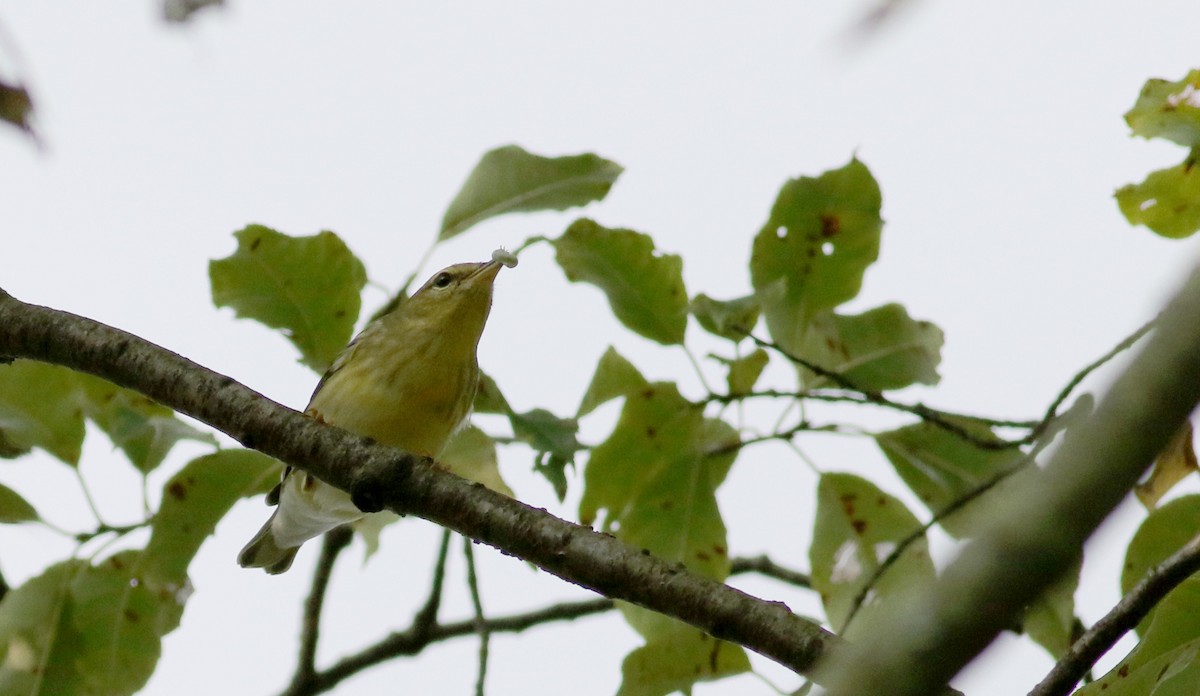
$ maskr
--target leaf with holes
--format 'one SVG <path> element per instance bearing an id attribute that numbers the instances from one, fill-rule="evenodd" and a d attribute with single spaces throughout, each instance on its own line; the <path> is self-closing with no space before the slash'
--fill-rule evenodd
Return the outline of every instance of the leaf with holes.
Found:
<path id="1" fill-rule="evenodd" d="M 529 153 L 515 144 L 491 150 L 483 156 L 447 209 L 443 219 L 438 239 L 445 240 L 460 234 L 481 221 L 506 213 L 565 209 L 584 205 L 604 198 L 623 170 L 620 165 L 593 154 L 549 158 Z"/>
<path id="2" fill-rule="evenodd" d="M 590 283 L 605 293 L 614 314 L 625 326 L 645 337 L 666 345 L 681 344 L 686 330 L 688 302 L 682 274 L 682 260 L 678 255 L 657 253 L 653 240 L 647 235 L 627 229 L 608 229 L 586 218 L 575 221 L 554 243 L 557 261 L 570 281 Z"/>
<path id="3" fill-rule="evenodd" d="M 1136 103 L 1125 115 L 1125 119 L 1135 135 L 1147 138 L 1163 138 L 1187 147 L 1200 147 L 1200 70 L 1192 70 L 1183 79 L 1175 82 L 1159 79 L 1150 79 L 1145 83 Z"/>
<path id="4" fill-rule="evenodd" d="M 1179 165 L 1150 173 L 1142 183 L 1127 185 L 1118 190 L 1115 195 L 1121 212 L 1131 224 L 1142 224 L 1161 236 L 1174 239 L 1185 238 L 1195 233 L 1200 226 L 1200 149 L 1189 155 L 1185 161 Z"/>
<path id="5" fill-rule="evenodd" d="M 335 233 L 327 231 L 308 237 L 292 237 L 260 225 L 251 225 L 235 233 L 238 243 L 237 252 L 223 259 L 210 261 L 209 270 L 213 302 L 218 307 L 232 307 L 239 317 L 254 319 L 272 328 L 281 329 L 300 351 L 303 364 L 323 373 L 349 341 L 361 307 L 360 293 L 366 282 L 365 268 Z"/>
<path id="6" fill-rule="evenodd" d="M 802 350 L 809 322 L 819 313 L 829 310 L 858 295 L 865 270 L 877 259 L 882 227 L 880 190 L 873 176 L 861 161 L 853 159 L 842 168 L 828 171 L 816 178 L 804 177 L 787 181 L 779 192 L 767 222 L 755 237 L 750 265 L 752 283 L 762 307 L 771 336 L 786 350 L 796 353 Z"/>
<path id="7" fill-rule="evenodd" d="M 854 475 L 834 473 L 822 475 L 818 486 L 816 514 L 810 557 L 813 588 L 820 593 L 827 617 L 834 630 L 848 638 L 869 634 L 870 627 L 879 613 L 886 613 L 886 607 L 905 600 L 915 588 L 922 587 L 934 579 L 934 569 L 924 534 L 908 545 L 898 558 L 874 583 L 852 623 L 846 627 L 854 601 L 865 588 L 881 564 L 902 542 L 921 529 L 921 523 L 898 499 L 886 493 L 867 480 Z"/>

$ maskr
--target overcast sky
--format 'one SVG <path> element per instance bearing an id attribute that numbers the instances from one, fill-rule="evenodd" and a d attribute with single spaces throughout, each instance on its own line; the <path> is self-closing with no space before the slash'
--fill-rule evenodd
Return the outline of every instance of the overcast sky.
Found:
<path id="1" fill-rule="evenodd" d="M 546 155 L 596 151 L 627 168 L 608 200 L 585 211 L 603 223 L 652 233 L 660 249 L 683 255 L 688 290 L 725 298 L 747 293 L 750 242 L 785 179 L 839 167 L 856 153 L 881 181 L 886 224 L 881 253 L 851 311 L 895 300 L 946 330 L 941 386 L 906 395 L 938 406 L 998 416 L 1035 417 L 1071 375 L 1149 318 L 1197 258 L 1194 241 L 1170 242 L 1124 223 L 1110 195 L 1116 188 L 1183 158 L 1182 148 L 1130 138 L 1122 118 L 1147 77 L 1179 78 L 1199 64 L 1196 2 L 916 2 L 867 41 L 850 41 L 850 28 L 872 5 L 863 2 L 413 3 L 236 0 L 182 28 L 163 25 L 154 2 L 54 3 L 12 0 L 0 12 L 0 67 L 32 87 L 42 148 L 9 129 L 0 131 L 0 286 L 23 300 L 70 310 L 139 334 L 297 408 L 316 384 L 285 339 L 210 305 L 206 261 L 233 252 L 231 232 L 255 221 L 297 236 L 334 229 L 365 262 L 373 282 L 364 305 L 371 310 L 410 273 L 434 236 L 444 208 L 483 151 L 512 142 Z M 317 546 L 303 550 L 292 573 L 275 578 L 237 568 L 233 557 L 266 516 L 261 501 L 247 501 L 225 519 L 192 566 L 196 590 L 145 694 L 274 694 L 290 679 L 300 612 Z M 516 406 L 573 413 L 599 355 L 612 342 L 654 379 L 680 379 L 687 394 L 701 394 L 683 355 L 619 330 L 595 288 L 568 285 L 543 246 L 501 275 L 479 358 Z M 427 522 L 408 520 L 386 532 L 384 552 L 364 568 L 356 545 L 337 568 L 320 657 L 324 663 L 404 625 L 423 596 L 438 534 Z M 613 694 L 619 682 L 619 661 L 639 640 L 615 615 L 494 639 L 489 692 Z M 816 477 L 789 449 L 765 446 L 744 454 L 720 495 L 735 556 L 768 552 L 779 561 L 805 570 Z M 463 639 L 348 681 L 337 694 L 470 693 L 476 644 Z M 0 481 L 25 495 L 59 526 L 81 530 L 91 521 L 70 471 L 43 455 L 0 466 Z M 485 607 L 499 614 L 584 595 L 524 564 L 481 549 Z M 1028 642 L 1007 638 L 955 683 L 972 694 L 1019 694 L 1043 675 L 1050 660 Z M 574 213 L 498 218 L 438 248 L 423 276 L 450 262 L 486 259 L 494 247 L 562 231 Z M 1093 622 L 1117 599 L 1116 569 L 1141 512 L 1128 504 L 1094 541 L 1079 612 Z M 82 471 L 111 522 L 131 522 L 139 509 L 136 479 L 99 435 L 87 447 Z M 21 582 L 70 552 L 71 544 L 47 530 L 0 528 L 0 567 L 11 584 Z M 877 473 L 889 468 L 866 441 L 815 438 L 800 444 L 823 470 Z M 502 453 L 502 472 L 522 499 L 570 516 L 576 496 L 559 508 L 546 484 L 530 475 L 526 450 Z M 812 598 L 763 580 L 737 579 L 740 586 L 819 617 Z M 445 618 L 470 615 L 456 548 Z M 697 694 L 771 693 L 750 676 L 698 688 Z M 597 443 L 617 412 L 612 405 L 584 427 L 586 439 Z M 770 663 L 756 663 L 786 689 L 798 681 Z M 171 459 L 175 466 L 205 449 L 186 445 Z M 715 347 L 691 329 L 700 354 Z"/>

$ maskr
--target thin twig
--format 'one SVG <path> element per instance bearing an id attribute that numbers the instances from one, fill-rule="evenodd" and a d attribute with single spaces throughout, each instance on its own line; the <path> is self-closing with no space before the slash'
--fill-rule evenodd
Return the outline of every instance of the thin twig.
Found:
<path id="1" fill-rule="evenodd" d="M 360 652 L 345 658 L 323 672 L 317 672 L 305 685 L 293 685 L 281 696 L 311 696 L 331 690 L 341 682 L 374 665 L 399 657 L 416 655 L 434 643 L 471 635 L 480 635 L 477 618 L 445 624 L 436 622 L 436 597 L 440 596 L 448 539 L 448 533 L 443 539 L 430 598 L 408 629 L 394 633 Z M 547 623 L 572 620 L 609 611 L 615 607 L 615 603 L 606 597 L 573 602 L 566 602 L 527 612 L 503 617 L 486 619 L 484 623 L 489 634 L 518 632 Z M 806 588 L 811 586 L 810 576 L 780 565 L 764 555 L 750 558 L 735 558 L 731 560 L 731 575 L 754 572 L 787 583 Z"/>
<path id="2" fill-rule="evenodd" d="M 1200 570 L 1200 535 L 1196 535 L 1175 553 L 1147 573 L 1114 607 L 1111 611 L 1074 642 L 1066 655 L 1062 657 L 1044 679 L 1030 692 L 1028 696 L 1062 696 L 1068 694 L 1100 658 L 1127 632 L 1132 629 L 1173 589 Z"/>
<path id="3" fill-rule="evenodd" d="M 316 673 L 315 658 L 319 636 L 322 609 L 334 565 L 341 552 L 348 546 L 352 538 L 352 530 L 347 526 L 340 526 L 324 535 L 320 555 L 314 573 L 310 592 L 305 602 L 301 631 L 300 649 L 296 672 L 293 678 L 293 688 L 304 685 L 310 681 Z"/>
<path id="4" fill-rule="evenodd" d="M 451 531 L 443 528 L 430 588 L 426 601 L 414 617 L 413 628 L 419 631 L 430 631 L 437 623 L 437 614 L 440 606 L 445 577 L 445 570 L 451 535 Z"/>
<path id="5" fill-rule="evenodd" d="M 1024 458 L 1018 463 L 960 497 L 935 513 L 930 520 L 923 524 L 898 543 L 884 560 L 876 566 L 869 579 L 860 589 L 853 599 L 848 615 L 841 628 L 843 633 L 858 613 L 870 592 L 886 572 L 893 566 L 908 547 L 918 540 L 923 539 L 930 529 L 1033 461 L 1032 455 Z"/>
<path id="6" fill-rule="evenodd" d="M 473 541 L 467 537 L 463 537 L 464 545 L 464 553 L 467 569 L 467 579 L 474 615 L 473 619 L 476 631 L 480 641 L 478 659 L 478 669 L 475 690 L 476 696 L 483 696 L 488 664 L 490 633 L 482 605 L 479 588 L 477 572 L 473 551 Z"/>

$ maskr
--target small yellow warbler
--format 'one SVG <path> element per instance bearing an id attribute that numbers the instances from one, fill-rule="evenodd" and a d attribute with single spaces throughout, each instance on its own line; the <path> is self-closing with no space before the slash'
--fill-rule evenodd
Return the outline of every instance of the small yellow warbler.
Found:
<path id="1" fill-rule="evenodd" d="M 318 384 L 306 410 L 306 414 L 387 445 L 435 458 L 468 415 L 480 379 L 476 350 L 490 310 L 494 280 L 501 266 L 516 266 L 516 257 L 498 249 L 490 262 L 452 265 L 433 275 L 418 291 L 391 311 L 370 323 L 340 354 Z M 240 566 L 264 568 L 270 575 L 286 572 L 303 542 L 364 516 L 347 494 L 306 473 L 288 468 L 268 500 L 278 506 L 264 526 L 238 555 Z"/>

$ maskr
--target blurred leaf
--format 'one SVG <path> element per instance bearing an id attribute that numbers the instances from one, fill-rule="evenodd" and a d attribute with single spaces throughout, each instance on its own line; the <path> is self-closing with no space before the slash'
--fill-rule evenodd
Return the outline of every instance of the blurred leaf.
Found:
<path id="1" fill-rule="evenodd" d="M 727 378 L 728 394 L 735 396 L 741 396 L 751 392 L 769 361 L 769 355 L 760 347 L 748 355 L 737 359 L 729 359 L 714 355 L 713 357 L 727 366 L 728 370 Z"/>
<path id="2" fill-rule="evenodd" d="M 1135 135 L 1147 138 L 1162 138 L 1170 140 L 1186 147 L 1200 146 L 1200 70 L 1191 70 L 1184 79 L 1175 82 L 1159 79 L 1151 79 L 1146 82 L 1133 108 L 1125 114 L 1125 119 Z"/>
<path id="3" fill-rule="evenodd" d="M 663 696 L 675 692 L 690 693 L 694 684 L 746 672 L 751 668 L 745 652 L 740 646 L 715 639 L 699 630 L 681 623 L 678 632 L 670 636 L 648 642 L 627 655 L 622 664 L 623 680 L 617 696 Z"/>
<path id="4" fill-rule="evenodd" d="M 1194 577 L 1185 581 L 1163 599 L 1155 610 L 1142 640 L 1127 657 L 1101 678 L 1075 692 L 1075 696 L 1170 696 L 1196 693 L 1196 686 L 1200 681 L 1200 624 L 1195 617 L 1200 614 L 1200 580 Z"/>
<path id="5" fill-rule="evenodd" d="M 138 573 L 139 551 L 124 551 L 94 566 L 76 559 L 51 566 L 41 575 L 10 591 L 0 605 L 0 693 L 41 695 L 78 694 L 128 695 L 137 692 L 149 679 L 161 653 L 161 637 L 177 626 L 186 594 L 167 592 Z"/>
<path id="6" fill-rule="evenodd" d="M 438 459 L 439 463 L 449 471 L 461 477 L 480 483 L 493 490 L 513 498 L 513 490 L 503 481 L 499 469 L 495 443 L 486 433 L 474 426 L 467 426 L 453 435 Z"/>
<path id="7" fill-rule="evenodd" d="M 351 523 L 354 533 L 361 538 L 364 544 L 364 553 L 363 566 L 379 551 L 382 531 L 389 526 L 403 519 L 401 516 L 389 510 L 383 510 L 379 512 L 369 514 Z"/>
<path id="8" fill-rule="evenodd" d="M 187 582 L 187 568 L 202 544 L 213 532 L 216 525 L 234 504 L 241 499 L 269 491 L 279 481 L 281 465 L 276 460 L 252 450 L 235 449 L 221 451 L 194 459 L 186 465 L 164 485 L 161 505 L 153 520 L 151 537 L 145 549 L 143 569 L 146 576 L 153 576 L 162 583 L 182 588 Z"/>
<path id="9" fill-rule="evenodd" d="M 532 154 L 515 145 L 509 145 L 486 152 L 445 212 L 438 241 L 454 237 L 481 221 L 504 213 L 567 209 L 603 199 L 623 170 L 620 165 L 592 154 L 548 158 Z"/>
<path id="10" fill-rule="evenodd" d="M 1196 166 L 1200 159 L 1200 149 L 1196 149 L 1179 165 L 1150 173 L 1143 182 L 1122 187 L 1115 194 L 1120 210 L 1131 224 L 1142 224 L 1162 236 L 1175 239 L 1188 237 L 1200 229 L 1200 167 Z"/>
<path id="11" fill-rule="evenodd" d="M 182 439 L 194 440 L 218 446 L 214 435 L 195 428 L 176 417 L 175 412 L 138 393 L 118 386 L 100 378 L 80 373 L 78 377 L 82 388 L 84 410 L 87 416 L 99 426 L 141 472 L 148 473 L 160 465 L 172 447 Z"/>
<path id="12" fill-rule="evenodd" d="M 224 259 L 210 261 L 209 270 L 214 305 L 232 307 L 239 317 L 254 319 L 270 327 L 281 329 L 301 352 L 301 362 L 319 372 L 324 372 L 349 341 L 361 307 L 360 293 L 366 281 L 365 268 L 336 234 L 326 231 L 307 237 L 291 237 L 260 225 L 251 225 L 235 233 L 239 250 Z"/>
<path id="13" fill-rule="evenodd" d="M 30 120 L 33 110 L 33 103 L 27 90 L 23 85 L 9 84 L 0 79 L 0 121 L 7 122 L 28 133 L 32 133 L 32 126 Z"/>
<path id="14" fill-rule="evenodd" d="M 690 311 L 703 329 L 715 335 L 735 341 L 743 340 L 755 327 L 761 313 L 761 307 L 758 298 L 753 295 L 727 301 L 715 300 L 704 294 L 699 294 L 691 300 Z"/>
<path id="15" fill-rule="evenodd" d="M 64 610 L 69 601 L 69 586 L 73 577 L 89 566 L 85 561 L 69 560 L 50 566 L 40 575 L 9 591 L 0 604 L 0 693 L 42 696 L 83 693 L 83 678 L 74 659 L 83 651 L 82 638 Z"/>
<path id="16" fill-rule="evenodd" d="M 645 337 L 666 345 L 683 343 L 687 323 L 688 301 L 682 275 L 682 259 L 676 255 L 659 253 L 648 235 L 625 229 L 608 229 L 586 218 L 575 221 L 554 243 L 557 261 L 570 281 L 591 283 L 605 293 L 615 316 L 627 327 Z"/>
<path id="17" fill-rule="evenodd" d="M 646 379 L 634 365 L 616 351 L 613 347 L 609 346 L 601 357 L 585 394 L 577 411 L 576 418 L 589 414 L 601 405 L 612 399 L 624 396 L 629 392 L 647 385 Z"/>
<path id="18" fill-rule="evenodd" d="M 785 350 L 796 353 L 802 349 L 809 322 L 819 313 L 829 310 L 858 295 L 865 270 L 877 259 L 882 226 L 880 189 L 867 167 L 855 158 L 842 168 L 826 172 L 816 178 L 803 177 L 784 184 L 773 206 L 769 219 L 754 240 L 750 266 L 752 282 L 772 336 Z"/>
<path id="19" fill-rule="evenodd" d="M 879 447 L 911 490 L 936 514 L 986 483 L 1021 463 L 1026 456 L 1018 450 L 985 450 L 938 426 L 923 422 L 879 434 L 875 438 Z M 948 533 L 959 538 L 971 536 L 978 521 L 984 518 L 993 505 L 1003 503 L 1005 491 L 1011 486 L 1014 475 L 942 520 L 940 524 Z M 978 438 L 993 437 L 991 429 L 966 419 L 957 419 L 956 423 Z"/>
<path id="20" fill-rule="evenodd" d="M 940 381 L 937 371 L 943 339 L 943 332 L 930 322 L 913 320 L 900 304 L 888 304 L 857 315 L 847 316 L 825 311 L 814 317 L 807 332 L 801 356 L 824 368 L 840 374 L 860 389 L 871 391 L 899 389 L 918 383 L 932 385 Z M 806 389 L 829 385 L 829 380 L 801 369 Z"/>
<path id="21" fill-rule="evenodd" d="M 77 374 L 65 368 L 29 360 L 19 360 L 7 365 L 0 365 L 0 437 L 5 455 L 22 454 L 34 447 L 42 449 L 71 466 L 77 466 L 85 433 L 81 395 Z"/>
<path id="22" fill-rule="evenodd" d="M 1152 570 L 1184 546 L 1200 529 L 1200 495 L 1188 495 L 1171 501 L 1150 513 L 1139 528 L 1128 546 L 1122 572 L 1120 585 L 1122 594 L 1126 594 Z M 1137 627 L 1138 634 L 1144 637 L 1153 618 L 1161 609 L 1161 604 L 1147 615 Z M 1200 578 L 1195 577 L 1187 582 L 1200 584 Z M 1196 610 L 1200 616 L 1200 606 Z"/>
<path id="23" fill-rule="evenodd" d="M 163 0 L 163 18 L 170 23 L 183 23 L 189 21 L 194 13 L 206 7 L 220 7 L 224 6 L 224 0 Z"/>
<path id="24" fill-rule="evenodd" d="M 913 542 L 872 587 L 869 601 L 862 606 L 852 624 L 842 633 L 854 599 L 866 585 L 879 566 L 903 540 L 920 529 L 921 523 L 898 499 L 884 492 L 870 482 L 853 474 L 822 474 L 817 492 L 817 508 L 810 557 L 813 588 L 820 593 L 828 619 L 834 630 L 851 639 L 856 635 L 868 635 L 873 618 L 882 606 L 903 601 L 911 591 L 933 581 L 935 574 L 925 537 Z"/>
<path id="25" fill-rule="evenodd" d="M 1137 485 L 1135 491 L 1138 498 L 1148 510 L 1153 510 L 1161 498 L 1174 486 L 1199 469 L 1193 442 L 1193 427 L 1189 420 L 1177 433 L 1165 449 L 1156 458 L 1151 474 L 1146 481 Z"/>
<path id="26" fill-rule="evenodd" d="M 475 395 L 473 406 L 473 413 L 508 414 L 510 407 L 494 379 L 481 371 L 478 388 Z"/>
<path id="27" fill-rule="evenodd" d="M 0 483 L 0 523 L 6 524 L 33 521 L 40 519 L 34 507 L 12 489 Z M 0 592 L 0 597 L 4 596 Z"/>
<path id="28" fill-rule="evenodd" d="M 553 486 L 560 501 L 565 497 L 567 482 L 565 472 L 566 466 L 574 463 L 574 454 L 585 447 L 577 441 L 578 423 L 574 419 L 560 418 L 545 409 L 535 409 L 525 413 L 509 412 L 509 417 L 516 439 L 526 442 L 536 453 L 534 470 L 546 478 Z"/>
<path id="29" fill-rule="evenodd" d="M 1032 604 L 1026 608 L 1023 619 L 1023 630 L 1031 638 L 1048 651 L 1050 655 L 1058 659 L 1066 655 L 1073 642 L 1076 621 L 1074 595 L 1078 587 L 1082 564 L 1078 562 L 1061 579 L 1052 585 Z"/>

